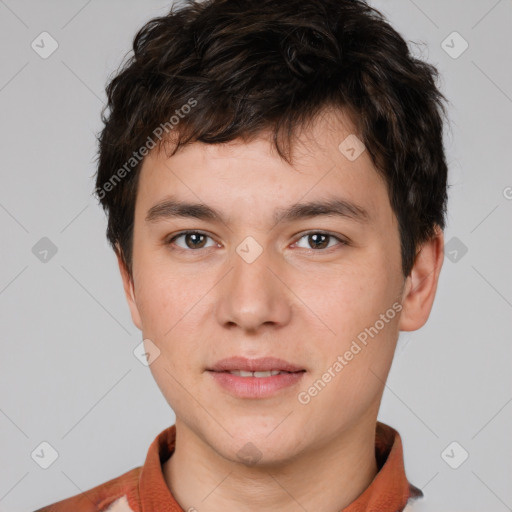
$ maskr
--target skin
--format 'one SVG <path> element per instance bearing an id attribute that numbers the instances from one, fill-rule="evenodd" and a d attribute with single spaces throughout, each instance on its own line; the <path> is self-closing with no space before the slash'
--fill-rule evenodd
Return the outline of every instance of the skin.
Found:
<path id="1" fill-rule="evenodd" d="M 160 350 L 160 355 L 150 366 L 151 372 L 176 416 L 177 441 L 174 455 L 162 465 L 166 482 L 182 508 L 209 512 L 242 510 L 291 512 L 307 510 L 338 511 L 353 502 L 370 484 L 377 472 L 374 450 L 375 423 L 399 332 L 418 329 L 428 320 L 443 260 L 443 231 L 420 247 L 414 267 L 407 279 L 402 274 L 398 226 L 384 182 L 375 169 L 366 150 L 353 162 L 340 153 L 338 146 L 354 129 L 347 115 L 326 111 L 297 135 L 291 166 L 279 158 L 266 132 L 252 140 L 213 145 L 193 142 L 168 159 L 164 152 L 153 151 L 145 159 L 141 171 L 135 209 L 133 259 L 133 276 L 129 276 L 118 254 L 118 261 L 133 322 Z M 307 370 L 299 385 L 281 390 L 269 399 L 236 398 L 218 386 L 206 370 L 218 360 L 236 355 L 252 358 L 271 356 L 285 359 Z M 368 222 L 334 216 L 322 216 L 274 224 L 272 216 L 274 209 L 333 196 L 345 198 L 369 211 Z M 298 393 L 308 389 L 349 347 L 358 334 L 378 320 L 395 303 L 403 308 L 307 405 L 299 402 Z M 226 223 L 188 218 L 172 218 L 149 223 L 145 219 L 149 208 L 172 194 L 177 199 L 207 204 L 225 215 Z M 249 265 L 235 250 L 248 235 L 254 238 L 264 251 Z M 246 464 L 236 454 L 249 441 L 262 455 L 256 464 Z M 321 249 L 303 233 L 308 231 L 333 233 L 347 244 L 329 236 Z M 164 243 L 184 229 L 200 230 L 207 238 L 180 237 L 170 245 Z"/>

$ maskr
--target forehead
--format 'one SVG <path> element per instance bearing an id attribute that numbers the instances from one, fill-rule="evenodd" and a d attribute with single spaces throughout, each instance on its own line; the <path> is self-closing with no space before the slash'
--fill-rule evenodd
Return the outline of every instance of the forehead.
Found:
<path id="1" fill-rule="evenodd" d="M 265 212 L 275 221 L 278 211 L 297 203 L 311 202 L 320 199 L 340 199 L 362 209 L 371 217 L 391 211 L 385 184 L 375 168 L 368 153 L 355 133 L 350 119 L 342 113 L 327 113 L 320 116 L 313 122 L 297 131 L 292 143 L 289 163 L 280 158 L 272 141 L 272 134 L 266 131 L 249 141 L 238 139 L 223 144 L 206 144 L 197 142 L 181 147 L 175 155 L 168 157 L 164 151 L 152 151 L 146 158 L 142 166 L 137 195 L 137 208 L 139 216 L 146 215 L 150 209 L 170 196 L 189 202 L 205 204 L 219 212 L 224 212 L 226 217 L 244 215 L 255 220 L 256 212 L 260 215 Z M 358 154 L 362 149 L 353 145 L 359 143 L 364 149 L 356 159 L 352 153 L 346 151 L 348 142 Z"/>

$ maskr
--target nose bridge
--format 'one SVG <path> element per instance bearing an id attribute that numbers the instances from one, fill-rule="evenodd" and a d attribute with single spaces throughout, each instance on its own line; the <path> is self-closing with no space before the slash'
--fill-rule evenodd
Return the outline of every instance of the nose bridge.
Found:
<path id="1" fill-rule="evenodd" d="M 276 269 L 279 266 L 270 249 L 264 249 L 253 237 L 247 237 L 236 249 L 231 256 L 229 264 L 232 270 L 224 281 L 218 301 L 219 305 L 217 309 L 218 321 L 222 324 L 235 324 L 245 330 L 256 330 L 260 326 L 267 323 L 280 324 L 286 323 L 289 319 L 291 308 L 285 286 L 275 277 Z"/>

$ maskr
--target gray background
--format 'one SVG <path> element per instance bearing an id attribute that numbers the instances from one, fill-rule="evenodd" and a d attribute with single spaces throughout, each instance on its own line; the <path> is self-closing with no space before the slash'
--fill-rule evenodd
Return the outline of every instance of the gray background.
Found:
<path id="1" fill-rule="evenodd" d="M 0 512 L 29 511 L 88 489 L 143 464 L 150 442 L 175 420 L 149 371 L 131 352 L 141 342 L 141 334 L 131 323 L 115 258 L 105 239 L 105 217 L 92 195 L 96 145 L 94 135 L 101 127 L 99 116 L 107 78 L 128 51 L 135 32 L 145 21 L 168 10 L 169 1 L 75 0 L 71 1 L 0 0 L 0 138 L 2 146 L 0 213 L 2 240 L 0 267 L 1 352 L 0 363 Z M 446 241 L 451 243 L 441 275 L 437 297 L 430 320 L 420 332 L 402 334 L 383 400 L 379 419 L 399 429 L 403 440 L 407 475 L 426 495 L 417 510 L 441 512 L 512 511 L 512 387 L 511 383 L 512 273 L 511 201 L 512 91 L 512 4 L 511 0 L 451 1 L 394 0 L 374 2 L 406 39 L 424 43 L 413 50 L 437 66 L 442 74 L 440 86 L 450 101 L 450 126 L 446 138 L 451 184 Z M 30 455 L 44 440 L 54 447 L 59 457 L 48 469 L 42 469 Z M 30 46 L 43 30 L 49 32 L 60 47 L 44 60 Z M 32 250 L 41 238 L 48 237 L 58 250 L 43 263 Z M 457 31 L 470 46 L 456 58 L 464 42 L 451 32 Z M 461 460 L 465 449 L 470 457 L 456 469 Z"/>

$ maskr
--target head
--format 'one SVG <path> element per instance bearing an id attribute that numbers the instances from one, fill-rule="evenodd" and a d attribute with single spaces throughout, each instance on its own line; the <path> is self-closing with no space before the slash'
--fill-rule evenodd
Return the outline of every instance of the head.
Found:
<path id="1" fill-rule="evenodd" d="M 133 322 L 161 353 L 149 367 L 180 422 L 224 457 L 233 459 L 247 440 L 258 446 L 268 464 L 317 448 L 343 431 L 375 419 L 399 332 L 421 328 L 430 314 L 442 262 L 447 170 L 442 141 L 443 97 L 435 85 L 436 69 L 412 57 L 403 39 L 378 12 L 361 1 L 320 0 L 256 1 L 215 0 L 189 3 L 147 23 L 135 37 L 132 56 L 107 85 L 108 113 L 103 113 L 96 192 L 108 216 L 107 237 L 116 253 Z M 217 383 L 213 370 L 217 361 L 234 356 L 283 359 L 303 370 L 297 383 L 261 398 L 234 396 Z M 280 428 L 268 433 L 288 415 Z"/>

